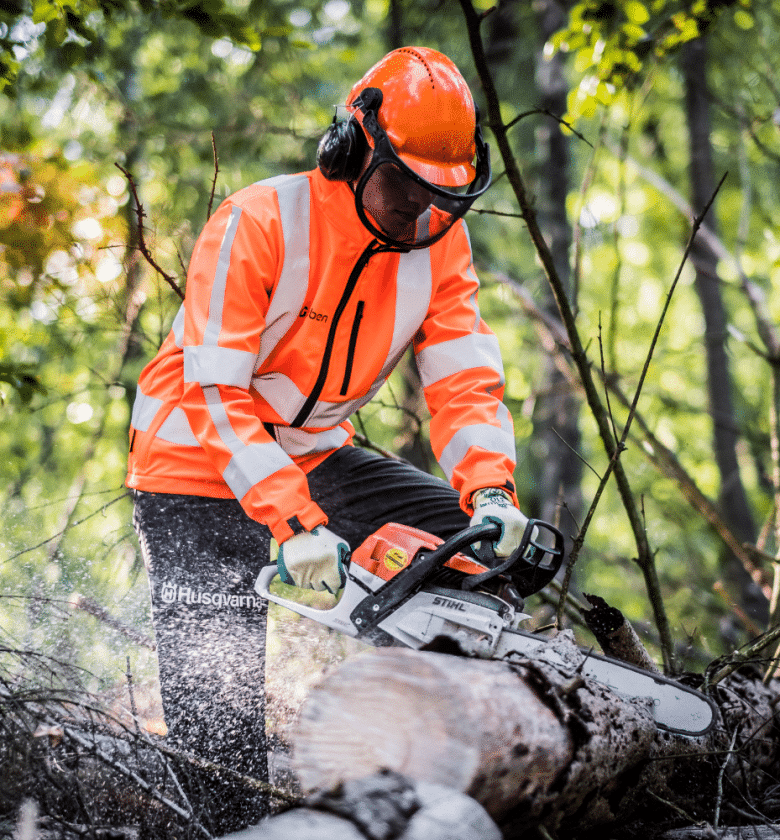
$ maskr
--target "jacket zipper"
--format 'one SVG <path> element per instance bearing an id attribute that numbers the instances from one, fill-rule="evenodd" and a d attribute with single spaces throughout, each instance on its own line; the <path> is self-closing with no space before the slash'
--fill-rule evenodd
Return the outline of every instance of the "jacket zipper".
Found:
<path id="1" fill-rule="evenodd" d="M 362 319 L 365 302 L 361 299 L 357 304 L 356 312 L 351 331 L 344 376 L 340 392 L 340 396 L 345 396 L 347 393 L 352 371 L 360 323 Z"/>
<path id="2" fill-rule="evenodd" d="M 294 427 L 300 427 L 307 419 L 318 399 L 324 387 L 329 371 L 330 361 L 338 325 L 340 319 L 362 272 L 373 255 L 385 250 L 389 251 L 394 249 L 384 245 L 374 238 L 361 254 L 350 274 L 343 293 L 334 313 L 323 354 L 323 358 L 317 379 L 309 395 L 298 413 L 290 425 Z"/>

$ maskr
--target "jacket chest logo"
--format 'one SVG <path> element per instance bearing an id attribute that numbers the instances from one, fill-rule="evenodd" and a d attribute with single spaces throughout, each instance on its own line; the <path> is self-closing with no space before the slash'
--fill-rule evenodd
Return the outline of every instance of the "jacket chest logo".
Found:
<path id="1" fill-rule="evenodd" d="M 299 318 L 308 318 L 318 322 L 327 323 L 328 319 L 328 315 L 324 313 L 319 313 L 311 309 L 307 306 L 303 306 L 298 315 Z"/>

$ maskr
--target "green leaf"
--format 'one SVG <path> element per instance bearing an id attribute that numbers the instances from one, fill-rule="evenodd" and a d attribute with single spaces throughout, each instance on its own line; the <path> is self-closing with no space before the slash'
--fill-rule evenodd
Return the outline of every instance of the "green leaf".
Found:
<path id="1" fill-rule="evenodd" d="M 33 23 L 48 23 L 60 17 L 61 13 L 59 7 L 50 0 L 39 0 L 33 5 L 32 16 Z"/>
<path id="2" fill-rule="evenodd" d="M 624 10 L 626 18 L 632 23 L 638 25 L 646 23 L 650 18 L 650 14 L 644 3 L 634 0 L 629 0 L 625 3 Z"/>

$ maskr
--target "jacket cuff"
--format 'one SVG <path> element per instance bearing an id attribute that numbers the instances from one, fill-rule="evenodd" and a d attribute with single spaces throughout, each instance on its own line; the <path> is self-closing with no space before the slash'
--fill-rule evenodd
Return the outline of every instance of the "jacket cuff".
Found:
<path id="1" fill-rule="evenodd" d="M 469 516 L 473 515 L 474 510 L 473 501 L 475 494 L 481 490 L 491 487 L 496 487 L 506 492 L 510 495 L 513 505 L 519 509 L 520 505 L 516 492 L 514 482 L 507 481 L 503 484 L 494 483 L 492 484 L 481 484 L 478 486 L 465 485 L 461 494 L 461 507 Z"/>
<path id="2" fill-rule="evenodd" d="M 328 517 L 316 503 L 312 502 L 302 510 L 287 518 L 267 523 L 274 539 L 280 544 L 296 534 L 312 530 L 319 525 L 327 525 Z"/>

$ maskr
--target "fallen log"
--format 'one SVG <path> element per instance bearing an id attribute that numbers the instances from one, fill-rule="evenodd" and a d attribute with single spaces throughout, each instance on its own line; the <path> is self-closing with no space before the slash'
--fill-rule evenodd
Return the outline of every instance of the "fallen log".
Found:
<path id="1" fill-rule="evenodd" d="M 780 834 L 780 824 L 775 825 L 740 827 L 727 827 L 716 830 L 709 826 L 698 826 L 671 830 L 661 835 L 657 840 L 775 840 Z"/>
<path id="2" fill-rule="evenodd" d="M 715 803 L 725 806 L 725 791 L 732 787 L 744 796 L 748 773 L 774 772 L 780 761 L 773 691 L 753 679 L 743 701 L 732 685 L 717 688 L 725 709 L 719 726 L 706 736 L 693 739 L 657 730 L 648 700 L 624 698 L 577 673 L 583 657 L 567 631 L 536 652 L 532 660 L 489 661 L 395 648 L 367 652 L 345 662 L 316 685 L 303 705 L 293 737 L 294 766 L 304 791 L 329 790 L 345 780 L 363 778 L 387 768 L 415 780 L 444 786 L 464 793 L 481 804 L 507 837 L 520 836 L 536 825 L 559 837 L 573 832 L 580 838 L 590 829 L 667 818 L 666 827 L 712 820 Z M 730 748 L 753 751 L 741 760 L 729 761 Z"/>

